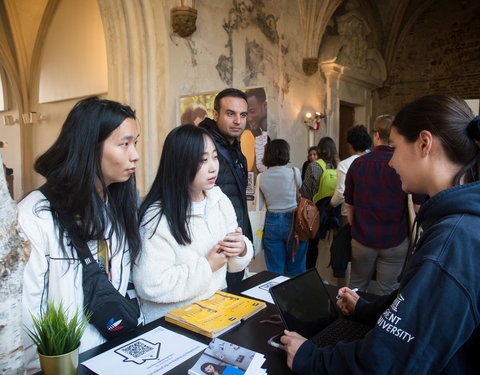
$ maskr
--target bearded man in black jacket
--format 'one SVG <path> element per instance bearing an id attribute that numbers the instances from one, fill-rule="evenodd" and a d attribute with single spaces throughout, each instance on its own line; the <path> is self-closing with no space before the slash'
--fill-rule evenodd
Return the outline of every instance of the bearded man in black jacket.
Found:
<path id="1" fill-rule="evenodd" d="M 204 119 L 199 125 L 207 130 L 215 142 L 217 150 L 219 162 L 219 173 L 216 183 L 229 198 L 234 206 L 238 224 L 242 229 L 243 234 L 253 242 L 251 226 L 248 214 L 248 210 L 246 196 L 246 190 L 248 179 L 247 161 L 241 151 L 239 139 L 246 127 L 248 103 L 245 93 L 237 89 L 231 88 L 227 88 L 219 93 L 216 97 L 214 103 L 213 120 L 209 118 Z M 244 271 L 236 273 L 227 273 L 227 285 L 230 287 L 238 283 L 243 279 Z"/>

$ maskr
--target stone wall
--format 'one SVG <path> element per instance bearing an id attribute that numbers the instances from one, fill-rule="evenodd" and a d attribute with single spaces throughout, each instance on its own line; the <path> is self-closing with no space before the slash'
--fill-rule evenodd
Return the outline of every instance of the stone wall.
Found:
<path id="1" fill-rule="evenodd" d="M 444 93 L 457 95 L 467 99 L 480 99 L 480 72 L 479 68 L 480 48 L 480 3 L 476 1 L 463 1 L 437 0 L 423 12 L 411 25 L 406 27 L 400 36 L 393 62 L 386 84 L 378 93 L 379 100 L 375 110 L 376 114 L 385 113 L 396 113 L 405 104 L 423 95 L 435 93 Z"/>
<path id="2" fill-rule="evenodd" d="M 302 122 L 302 117 L 306 109 L 323 112 L 325 107 L 325 85 L 323 76 L 318 72 L 308 78 L 302 70 L 304 36 L 301 25 L 301 18 L 297 1 L 283 0 L 266 0 L 262 1 L 197 1 L 198 16 L 196 25 L 197 29 L 190 37 L 182 38 L 170 32 L 170 38 L 168 46 L 169 72 L 167 117 L 176 120 L 166 125 L 172 127 L 179 123 L 179 96 L 198 93 L 217 92 L 227 87 L 245 88 L 255 86 L 267 87 L 268 100 L 268 133 L 271 138 L 284 138 L 291 144 L 291 160 L 297 166 L 301 166 L 305 159 L 309 141 L 307 128 Z M 171 0 L 164 2 L 164 12 L 167 26 L 170 30 L 169 10 L 179 2 Z M 324 126 L 314 137 L 315 144 L 327 132 Z"/>
<path id="3" fill-rule="evenodd" d="M 0 374 L 23 374 L 23 346 L 22 339 L 23 335 L 21 298 L 22 292 L 23 271 L 30 252 L 29 244 L 22 241 L 18 233 L 17 220 L 17 209 L 16 204 L 10 197 L 2 167 L 0 173 L 0 323 Z M 0 153 L 0 167 L 2 164 L 2 158 Z"/>

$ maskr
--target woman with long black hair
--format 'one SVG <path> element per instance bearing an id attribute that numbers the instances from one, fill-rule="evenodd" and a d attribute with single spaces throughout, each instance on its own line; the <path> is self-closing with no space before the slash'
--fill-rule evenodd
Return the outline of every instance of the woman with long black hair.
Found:
<path id="1" fill-rule="evenodd" d="M 23 293 L 23 317 L 26 327 L 31 328 L 31 315 L 37 316 L 46 308 L 47 302 L 53 300 L 57 306 L 61 302 L 71 315 L 78 308 L 83 313 L 82 267 L 75 248 L 86 245 L 106 273 L 113 286 L 124 296 L 127 292 L 131 267 L 141 247 L 137 216 L 137 196 L 134 173 L 139 156 L 136 150 L 136 144 L 139 134 L 134 111 L 129 107 L 116 102 L 93 97 L 79 101 L 70 112 L 57 139 L 51 147 L 35 161 L 34 169 L 46 179 L 45 188 L 49 191 L 48 198 L 39 190 L 35 190 L 26 196 L 18 205 L 19 223 L 32 248 L 30 257 L 25 269 Z M 93 325 L 88 326 L 81 340 L 80 352 L 106 341 Z M 27 337 L 26 344 L 27 367 L 35 366 L 35 348 Z"/>
<path id="2" fill-rule="evenodd" d="M 238 272 L 246 268 L 253 254 L 253 248 L 251 243 L 238 226 L 234 209 L 230 200 L 215 183 L 218 174 L 219 166 L 215 145 L 207 131 L 193 125 L 182 125 L 171 131 L 165 141 L 157 174 L 152 186 L 141 205 L 140 210 L 141 232 L 143 240 L 143 249 L 133 270 L 133 278 L 138 295 L 142 302 L 142 309 L 147 322 L 154 320 L 169 311 L 211 296 L 218 290 L 226 287 L 226 272 Z"/>

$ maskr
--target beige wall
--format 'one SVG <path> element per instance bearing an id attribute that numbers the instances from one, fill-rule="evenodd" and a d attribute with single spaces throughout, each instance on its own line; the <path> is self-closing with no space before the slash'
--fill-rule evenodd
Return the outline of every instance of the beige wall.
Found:
<path id="1" fill-rule="evenodd" d="M 197 31 L 189 38 L 185 39 L 171 34 L 168 45 L 169 55 L 169 75 L 167 117 L 170 121 L 165 125 L 170 128 L 179 123 L 178 108 L 178 98 L 183 95 L 201 92 L 217 91 L 230 86 L 241 88 L 252 86 L 266 86 L 268 93 L 268 131 L 271 138 L 285 138 L 291 145 L 291 158 L 293 163 L 300 167 L 306 157 L 306 151 L 308 147 L 308 130 L 300 121 L 305 108 L 324 111 L 324 81 L 319 72 L 308 78 L 302 71 L 303 45 L 303 37 L 297 1 L 287 0 L 265 0 L 263 8 L 254 9 L 253 12 L 236 13 L 232 1 L 206 1 L 198 2 Z M 231 35 L 233 72 L 231 82 L 222 80 L 217 69 L 220 56 L 230 57 L 228 44 L 229 36 L 222 25 L 229 21 L 233 22 Z M 264 25 L 255 22 L 254 17 L 259 11 L 275 20 L 278 39 L 266 32 L 261 31 Z M 165 20 L 170 28 L 169 9 L 179 2 L 171 0 L 164 2 Z M 323 128 L 316 133 L 315 142 L 326 133 Z M 229 14 L 234 14 L 238 19 L 232 16 L 229 20 Z"/>
<path id="2" fill-rule="evenodd" d="M 269 134 L 271 138 L 285 138 L 291 145 L 291 160 L 297 167 L 303 163 L 309 143 L 307 128 L 300 122 L 305 109 L 324 111 L 324 80 L 319 72 L 308 78 L 301 68 L 303 39 L 297 3 L 287 0 L 265 0 L 264 6 L 243 12 L 230 1 L 218 1 L 198 2 L 197 30 L 191 37 L 183 38 L 173 34 L 170 25 L 170 8 L 177 5 L 175 0 L 131 2 L 101 0 L 100 5 L 105 33 L 89 34 L 83 31 L 80 24 L 73 19 L 78 15 L 64 10 L 74 0 L 61 0 L 42 40 L 36 40 L 42 47 L 37 61 L 31 64 L 39 66 L 30 83 L 32 101 L 30 110 L 40 112 L 47 119 L 23 129 L 32 137 L 32 161 L 54 141 L 69 110 L 77 100 L 75 96 L 98 93 L 97 85 L 90 84 L 87 91 L 71 91 L 64 97 L 69 99 L 39 104 L 39 86 L 53 90 L 66 92 L 76 87 L 83 87 L 94 76 L 94 84 L 102 75 L 103 63 L 100 57 L 98 67 L 100 75 L 73 63 L 68 59 L 79 54 L 101 54 L 102 51 L 90 50 L 87 43 L 68 43 L 57 49 L 52 47 L 61 34 L 69 32 L 82 33 L 95 40 L 105 39 L 108 58 L 109 91 L 107 96 L 131 105 L 137 109 L 142 133 L 140 144 L 142 158 L 139 174 L 140 190 L 144 193 L 154 179 L 163 141 L 168 132 L 179 123 L 178 102 L 180 96 L 199 92 L 218 91 L 226 87 L 266 86 L 268 91 L 269 109 Z M 226 70 L 218 67 L 220 60 L 231 58 L 232 66 L 230 79 L 225 78 Z M 314 135 L 313 143 L 327 132 L 324 127 Z M 40 186 L 42 178 L 34 174 L 33 187 Z M 229 36 L 222 25 L 231 21 L 232 30 Z M 258 13 L 271 20 L 270 24 L 259 21 Z M 119 34 L 109 22 L 118 26 L 126 34 Z M 96 9 L 85 7 L 96 17 Z M 127 47 L 127 53 L 117 46 L 122 44 Z M 55 20 L 59 14 L 62 18 L 61 25 Z M 51 72 L 55 62 L 56 77 Z M 61 40 L 71 40 L 67 34 Z M 231 39 L 231 55 L 228 44 Z"/>
<path id="3" fill-rule="evenodd" d="M 102 22 L 97 2 L 96 0 L 62 0 L 56 10 L 43 43 L 40 64 L 38 103 L 52 102 L 96 94 L 102 94 L 108 91 L 107 61 L 105 41 Z"/>

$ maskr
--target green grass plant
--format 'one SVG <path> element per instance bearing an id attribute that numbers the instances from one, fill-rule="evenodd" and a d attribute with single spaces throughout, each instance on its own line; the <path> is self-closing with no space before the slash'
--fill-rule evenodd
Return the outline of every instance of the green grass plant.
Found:
<path id="1" fill-rule="evenodd" d="M 48 301 L 46 309 L 41 312 L 40 316 L 36 317 L 31 314 L 33 325 L 32 329 L 25 328 L 27 334 L 36 345 L 39 353 L 44 355 L 51 356 L 66 354 L 76 349 L 80 344 L 81 338 L 89 322 L 91 314 L 86 314 L 82 318 L 82 310 L 77 309 L 71 319 L 68 319 L 67 312 L 64 308 L 62 302 L 59 303 L 58 308 L 55 306 L 54 301 Z"/>

